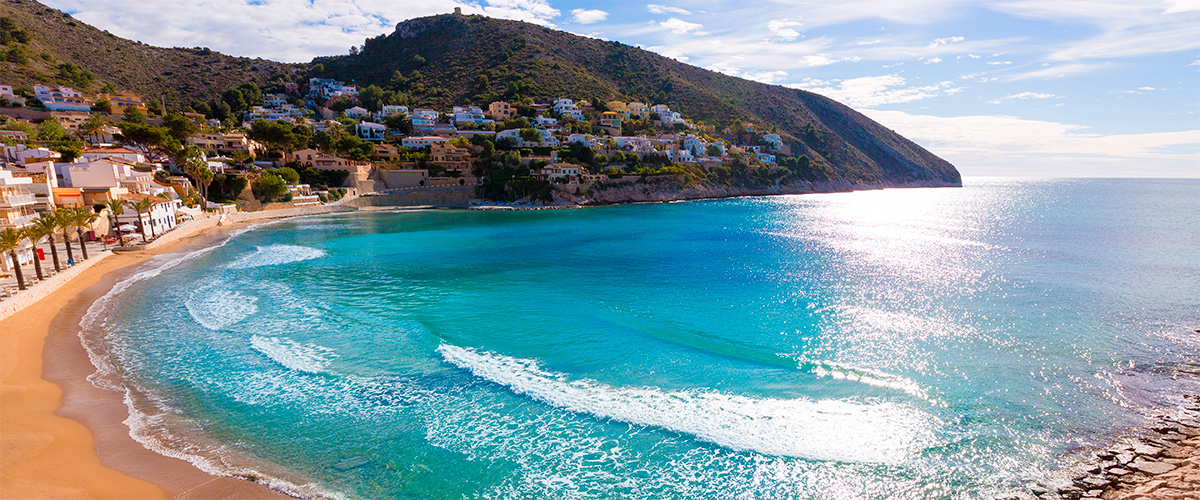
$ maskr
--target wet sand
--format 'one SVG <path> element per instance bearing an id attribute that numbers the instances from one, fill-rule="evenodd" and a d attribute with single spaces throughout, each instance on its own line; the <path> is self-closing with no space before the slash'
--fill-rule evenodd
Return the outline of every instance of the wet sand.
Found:
<path id="1" fill-rule="evenodd" d="M 108 292 L 117 281 L 133 273 L 143 261 L 155 255 L 206 246 L 226 236 L 240 225 L 213 228 L 153 251 L 120 253 L 103 260 L 46 298 L 0 322 L 0 499 L 105 499 L 181 498 L 206 499 L 292 498 L 248 480 L 209 475 L 184 460 L 158 455 L 132 439 L 124 422 L 128 415 L 122 393 L 95 388 L 85 377 L 96 372 L 78 338 L 80 319 L 93 302 Z"/>

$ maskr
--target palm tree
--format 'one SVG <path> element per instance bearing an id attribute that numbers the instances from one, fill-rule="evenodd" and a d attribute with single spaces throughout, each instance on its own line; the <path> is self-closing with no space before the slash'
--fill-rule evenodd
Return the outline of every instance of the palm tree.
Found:
<path id="1" fill-rule="evenodd" d="M 202 156 L 200 156 L 196 147 L 185 151 L 186 158 L 182 160 L 180 166 L 185 173 L 196 183 L 196 187 L 201 197 L 201 209 L 206 212 L 207 202 L 207 193 L 208 185 L 212 182 L 214 175 L 212 171 L 208 168 L 207 163 Z"/>
<path id="2" fill-rule="evenodd" d="M 16 275 L 19 290 L 26 290 L 24 278 L 20 265 L 17 251 L 20 247 L 22 242 L 26 239 L 26 235 L 22 231 L 12 228 L 7 228 L 0 232 L 0 253 L 8 253 L 11 258 L 15 275 Z"/>
<path id="3" fill-rule="evenodd" d="M 84 261 L 89 258 L 84 239 L 84 232 L 85 228 L 89 228 L 91 224 L 98 216 L 92 209 L 84 206 L 81 206 L 71 209 L 70 215 L 78 236 L 81 251 Z"/>
<path id="4" fill-rule="evenodd" d="M 149 196 L 138 201 L 129 203 L 137 214 L 139 229 L 141 230 L 144 244 L 146 241 L 146 234 L 145 230 L 146 226 L 142 219 L 142 213 L 146 212 L 148 215 L 156 203 Z M 157 237 L 153 233 L 153 228 L 151 223 L 150 228 L 152 233 L 150 237 Z"/>
<path id="5" fill-rule="evenodd" d="M 104 131 L 104 127 L 108 124 L 108 120 L 104 117 L 98 114 L 92 114 L 86 120 L 79 124 L 78 128 L 78 132 L 81 137 L 87 137 L 91 136 L 98 143 L 98 137 L 100 133 Z"/>
<path id="6" fill-rule="evenodd" d="M 33 221 L 33 226 L 38 228 L 39 232 L 43 234 L 48 238 L 52 255 L 54 267 L 56 272 L 61 272 L 61 267 L 55 243 L 55 236 L 58 226 L 55 212 L 43 212 L 39 218 Z"/>
<path id="7" fill-rule="evenodd" d="M 69 232 L 73 227 L 73 221 L 71 220 L 70 209 L 64 208 L 59 208 L 54 211 L 54 219 L 57 229 L 62 230 L 64 245 L 66 249 L 69 262 L 73 263 L 74 261 L 72 248 L 69 242 Z"/>
<path id="8" fill-rule="evenodd" d="M 38 281 L 43 281 L 45 278 L 37 253 L 37 243 L 43 236 L 41 228 L 35 225 L 31 225 L 22 229 L 26 237 L 32 244 L 32 256 Z"/>
<path id="9" fill-rule="evenodd" d="M 125 243 L 124 239 L 120 236 L 119 225 L 119 215 L 124 214 L 125 201 L 116 198 L 112 198 L 104 202 L 104 205 L 109 209 L 110 215 L 110 221 L 113 232 L 117 235 L 121 246 L 124 247 Z"/>

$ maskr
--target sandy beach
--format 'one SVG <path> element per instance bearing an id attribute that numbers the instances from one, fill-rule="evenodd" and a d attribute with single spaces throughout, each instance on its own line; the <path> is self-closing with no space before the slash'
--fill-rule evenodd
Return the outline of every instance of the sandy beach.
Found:
<path id="1" fill-rule="evenodd" d="M 291 498 L 251 481 L 209 475 L 186 461 L 159 455 L 133 440 L 124 421 L 129 415 L 120 393 L 98 389 L 85 378 L 95 371 L 78 338 L 79 320 L 94 300 L 104 295 L 117 281 L 133 273 L 143 261 L 155 255 L 204 246 L 225 236 L 240 225 L 230 225 L 207 230 L 156 250 L 116 254 L 100 262 L 51 295 L 0 322 L 0 426 L 0 497 L 7 499 L 94 499 L 193 498 L 198 499 Z"/>

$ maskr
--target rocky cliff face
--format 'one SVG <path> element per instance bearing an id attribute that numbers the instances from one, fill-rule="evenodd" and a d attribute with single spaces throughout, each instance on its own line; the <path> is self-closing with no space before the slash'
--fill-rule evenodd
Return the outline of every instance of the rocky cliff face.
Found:
<path id="1" fill-rule="evenodd" d="M 647 183 L 623 183 L 578 194 L 567 191 L 555 191 L 555 204 L 568 205 L 601 205 L 727 198 L 746 196 L 763 196 L 797 194 L 844 192 L 864 190 L 892 188 L 951 187 L 960 185 L 941 181 L 888 182 L 873 184 L 857 184 L 842 180 L 814 182 L 802 181 L 766 186 L 715 186 L 709 185 L 683 186 L 673 182 Z"/>
<path id="2" fill-rule="evenodd" d="M 541 101 L 561 97 L 598 101 L 619 100 L 666 104 L 687 118 L 713 125 L 718 131 L 737 120 L 778 132 L 792 148 L 794 155 L 804 155 L 833 167 L 828 180 L 842 180 L 858 185 L 924 183 L 961 186 L 961 178 L 954 166 L 907 139 L 842 104 L 814 93 L 754 82 L 702 69 L 619 43 L 587 38 L 526 23 L 477 16 L 443 15 L 404 21 L 393 33 L 369 39 L 359 54 L 317 59 L 329 76 L 365 85 L 376 84 L 406 93 L 424 105 L 444 106 L 528 97 Z"/>

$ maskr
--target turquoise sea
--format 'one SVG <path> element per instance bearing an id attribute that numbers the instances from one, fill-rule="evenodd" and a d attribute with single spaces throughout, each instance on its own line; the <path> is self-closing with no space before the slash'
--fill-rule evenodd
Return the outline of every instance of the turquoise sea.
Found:
<path id="1" fill-rule="evenodd" d="M 1021 493 L 1032 482 L 1049 482 L 1082 451 L 1140 422 L 1144 412 L 1200 388 L 1200 180 L 1031 180 L 967 178 L 965 187 L 751 198 L 532 212 L 423 211 L 309 217 L 256 226 L 211 249 L 158 257 L 96 305 L 85 320 L 85 332 L 103 339 L 108 355 L 96 349 L 97 383 L 128 388 L 133 435 L 149 447 L 191 460 L 207 470 L 250 475 L 303 495 L 354 498 L 986 498 Z"/>

